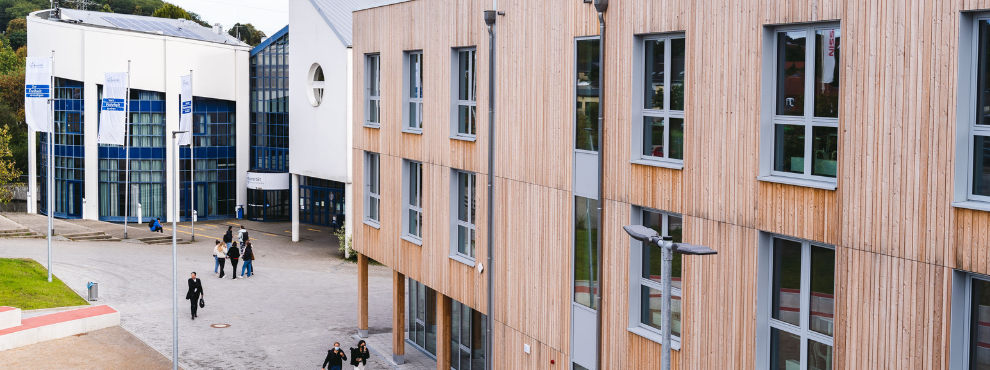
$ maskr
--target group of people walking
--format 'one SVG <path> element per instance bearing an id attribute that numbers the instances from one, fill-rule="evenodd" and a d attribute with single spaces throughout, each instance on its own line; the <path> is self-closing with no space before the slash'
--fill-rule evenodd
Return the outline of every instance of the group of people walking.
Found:
<path id="1" fill-rule="evenodd" d="M 226 276 L 225 269 L 227 260 L 231 261 L 233 280 L 238 278 L 237 270 L 238 261 L 242 261 L 242 266 L 240 274 L 240 278 L 248 278 L 254 275 L 253 264 L 255 256 L 248 232 L 242 225 L 237 233 L 237 241 L 233 241 L 232 227 L 229 225 L 222 241 L 217 240 L 214 248 L 213 255 L 215 259 L 215 275 L 222 279 Z"/>
<path id="2" fill-rule="evenodd" d="M 322 370 L 342 370 L 343 363 L 349 359 L 341 347 L 339 342 L 334 342 L 334 348 L 329 350 L 327 356 L 324 361 L 322 366 Z M 365 340 L 359 340 L 357 348 L 350 347 L 351 358 L 350 363 L 354 369 L 363 370 L 370 356 Z"/>

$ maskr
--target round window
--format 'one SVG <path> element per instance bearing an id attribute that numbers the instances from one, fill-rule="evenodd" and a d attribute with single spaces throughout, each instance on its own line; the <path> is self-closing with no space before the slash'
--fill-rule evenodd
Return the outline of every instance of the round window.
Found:
<path id="1" fill-rule="evenodd" d="M 325 82 L 324 74 L 321 66 L 314 63 L 311 67 L 308 76 L 308 95 L 310 102 L 313 106 L 319 106 L 322 101 L 323 93 Z"/>

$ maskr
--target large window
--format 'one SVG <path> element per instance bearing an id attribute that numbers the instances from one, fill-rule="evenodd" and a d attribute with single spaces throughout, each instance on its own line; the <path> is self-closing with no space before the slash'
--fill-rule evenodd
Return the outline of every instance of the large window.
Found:
<path id="1" fill-rule="evenodd" d="M 380 206 L 380 185 L 379 181 L 380 177 L 379 154 L 366 151 L 364 161 L 365 200 L 364 202 L 365 210 L 364 221 L 378 227 L 380 220 L 379 216 Z"/>
<path id="2" fill-rule="evenodd" d="M 84 106 L 84 87 L 82 82 L 55 77 L 54 103 L 55 147 L 53 160 L 54 164 L 54 216 L 62 218 L 82 218 L 82 200 L 85 193 L 84 170 L 84 133 L 85 121 Z M 48 185 L 48 146 L 51 142 L 49 134 L 39 133 L 40 140 L 38 162 L 38 184 L 41 195 L 37 199 L 47 199 Z M 47 215 L 47 201 L 41 201 L 39 205 L 39 212 Z"/>
<path id="3" fill-rule="evenodd" d="M 597 309 L 595 298 L 598 286 L 597 256 L 599 224 L 598 201 L 593 199 L 576 196 L 574 211 L 574 267 L 573 276 L 574 302 L 592 309 Z"/>
<path id="4" fill-rule="evenodd" d="M 990 202 L 990 17 L 982 17 L 977 19 L 974 38 L 977 43 L 974 73 L 975 87 L 975 109 L 972 109 L 973 117 L 968 123 L 971 154 L 968 159 L 972 160 L 970 176 L 968 195 L 970 200 Z"/>
<path id="5" fill-rule="evenodd" d="M 380 54 L 367 54 L 365 57 L 365 114 L 365 126 L 374 127 L 380 127 L 381 120 L 380 111 Z"/>
<path id="6" fill-rule="evenodd" d="M 824 24 L 785 26 L 774 29 L 771 39 L 774 47 L 768 49 L 773 55 L 767 55 L 773 62 L 772 71 L 764 71 L 775 83 L 772 95 L 773 102 L 763 105 L 772 109 L 770 127 L 764 131 L 771 151 L 772 165 L 769 169 L 772 176 L 822 183 L 820 187 L 833 188 L 836 180 L 838 157 L 838 145 L 841 31 L 838 24 Z"/>
<path id="7" fill-rule="evenodd" d="M 404 215 L 405 225 L 403 231 L 403 237 L 413 242 L 418 244 L 422 242 L 423 208 L 423 195 L 422 162 L 408 161 L 403 160 L 404 167 L 403 172 L 404 188 L 403 195 Z"/>
<path id="8" fill-rule="evenodd" d="M 485 341 L 487 321 L 486 315 L 480 313 L 463 304 L 451 299 L 452 306 L 451 329 L 450 335 L 451 341 L 451 370 L 485 370 Z"/>
<path id="9" fill-rule="evenodd" d="M 345 219 L 344 209 L 345 201 L 345 183 L 305 176 L 300 176 L 300 184 L 299 189 L 300 203 L 299 218 L 301 223 L 306 223 L 334 227 L 335 229 L 344 225 Z"/>
<path id="10" fill-rule="evenodd" d="M 190 168 L 190 147 L 180 147 L 179 152 L 180 187 L 179 191 L 180 211 L 180 221 L 191 220 L 192 213 L 190 209 L 190 186 L 195 186 L 193 199 L 199 220 L 216 219 L 227 219 L 236 217 L 237 174 L 236 163 L 236 102 L 205 98 L 193 97 L 193 114 L 194 168 Z"/>
<path id="11" fill-rule="evenodd" d="M 437 323 L 436 310 L 437 295 L 434 290 L 408 277 L 408 315 L 409 335 L 407 341 L 436 357 L 436 345 Z"/>
<path id="12" fill-rule="evenodd" d="M 405 123 L 403 129 L 404 131 L 414 133 L 421 133 L 423 126 L 423 55 L 422 51 L 411 51 L 405 53 L 404 63 L 405 67 L 405 77 L 404 81 L 405 89 L 404 100 L 405 100 L 403 120 Z"/>
<path id="13" fill-rule="evenodd" d="M 967 369 L 974 370 L 985 370 L 990 369 L 990 281 L 974 277 L 971 281 L 971 292 L 969 316 L 970 318 L 969 322 L 968 365 Z"/>
<path id="14" fill-rule="evenodd" d="M 598 152 L 598 121 L 600 77 L 599 72 L 599 54 L 600 42 L 598 37 L 576 39 L 576 95 L 575 106 L 576 110 L 575 135 L 575 149 Z"/>
<path id="15" fill-rule="evenodd" d="M 464 171 L 454 170 L 452 182 L 453 187 L 451 196 L 452 202 L 452 224 L 451 236 L 453 241 L 451 257 L 466 263 L 473 264 L 476 250 L 475 234 L 476 226 L 476 174 Z"/>
<path id="16" fill-rule="evenodd" d="M 641 124 L 641 130 L 637 130 L 634 135 L 639 150 L 632 158 L 646 161 L 639 163 L 658 164 L 668 163 L 679 164 L 683 161 L 685 85 L 685 39 L 683 35 L 664 35 L 642 37 L 642 49 L 641 68 L 637 73 L 640 83 L 636 88 L 642 91 L 635 94 L 642 104 L 635 110 L 639 113 L 634 119 Z"/>
<path id="17" fill-rule="evenodd" d="M 832 370 L 835 302 L 835 251 L 831 247 L 789 238 L 773 237 L 771 249 L 770 328 L 770 357 L 769 362 L 771 370 Z"/>
<path id="18" fill-rule="evenodd" d="M 458 48 L 453 50 L 454 86 L 456 90 L 454 96 L 454 108 L 453 117 L 456 123 L 453 138 L 473 140 L 476 134 L 476 48 Z"/>
<path id="19" fill-rule="evenodd" d="M 250 118 L 250 169 L 254 172 L 287 172 L 289 168 L 289 91 L 289 37 L 287 32 L 283 34 L 260 50 L 254 50 L 250 58 L 250 83 L 251 93 Z M 321 85 L 323 79 L 322 68 L 317 75 Z M 319 87 L 319 92 L 316 96 L 322 97 L 322 87 Z M 288 204 L 283 200 L 286 210 Z M 314 86 L 320 85 L 314 81 Z"/>
<path id="20" fill-rule="evenodd" d="M 634 254 L 631 260 L 633 273 L 631 277 L 632 287 L 630 303 L 631 314 L 630 330 L 658 342 L 662 340 L 662 302 L 664 295 L 662 284 L 662 252 L 657 246 L 637 242 L 638 246 L 630 249 Z M 655 230 L 662 236 L 671 236 L 676 244 L 682 241 L 683 222 L 680 215 L 635 207 L 632 211 L 638 213 L 640 223 Z M 672 273 L 671 332 L 673 337 L 672 348 L 680 348 L 681 318 L 682 254 L 673 254 Z"/>

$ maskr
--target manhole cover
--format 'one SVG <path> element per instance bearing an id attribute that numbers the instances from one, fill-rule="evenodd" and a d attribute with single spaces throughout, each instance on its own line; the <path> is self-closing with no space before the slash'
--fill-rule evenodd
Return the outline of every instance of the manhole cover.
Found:
<path id="1" fill-rule="evenodd" d="M 212 324 L 211 327 L 216 328 L 226 328 L 230 327 L 230 324 Z"/>

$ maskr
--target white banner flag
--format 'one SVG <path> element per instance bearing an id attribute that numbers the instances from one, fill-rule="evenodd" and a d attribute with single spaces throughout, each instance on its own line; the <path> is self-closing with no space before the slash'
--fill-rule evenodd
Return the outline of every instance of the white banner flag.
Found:
<path id="1" fill-rule="evenodd" d="M 191 81 L 191 75 L 181 76 L 180 105 L 180 114 L 179 131 L 185 131 L 188 133 L 180 134 L 179 139 L 179 145 L 190 145 L 192 134 L 192 113 L 193 105 Z"/>
<path id="2" fill-rule="evenodd" d="M 100 114 L 100 123 L 98 133 L 98 143 L 105 144 L 125 145 L 125 131 L 127 96 L 127 73 L 105 73 Z"/>
<path id="3" fill-rule="evenodd" d="M 51 83 L 52 73 L 52 59 L 49 57 L 28 57 L 26 61 L 25 84 L 25 115 L 28 126 L 32 129 L 39 132 L 50 132 L 48 99 L 51 97 L 52 89 Z"/>
<path id="4" fill-rule="evenodd" d="M 822 66 L 822 73 L 821 84 L 828 84 L 833 82 L 836 62 L 836 29 L 826 29 L 821 31 L 823 35 L 822 42 L 822 53 L 823 57 Z"/>

